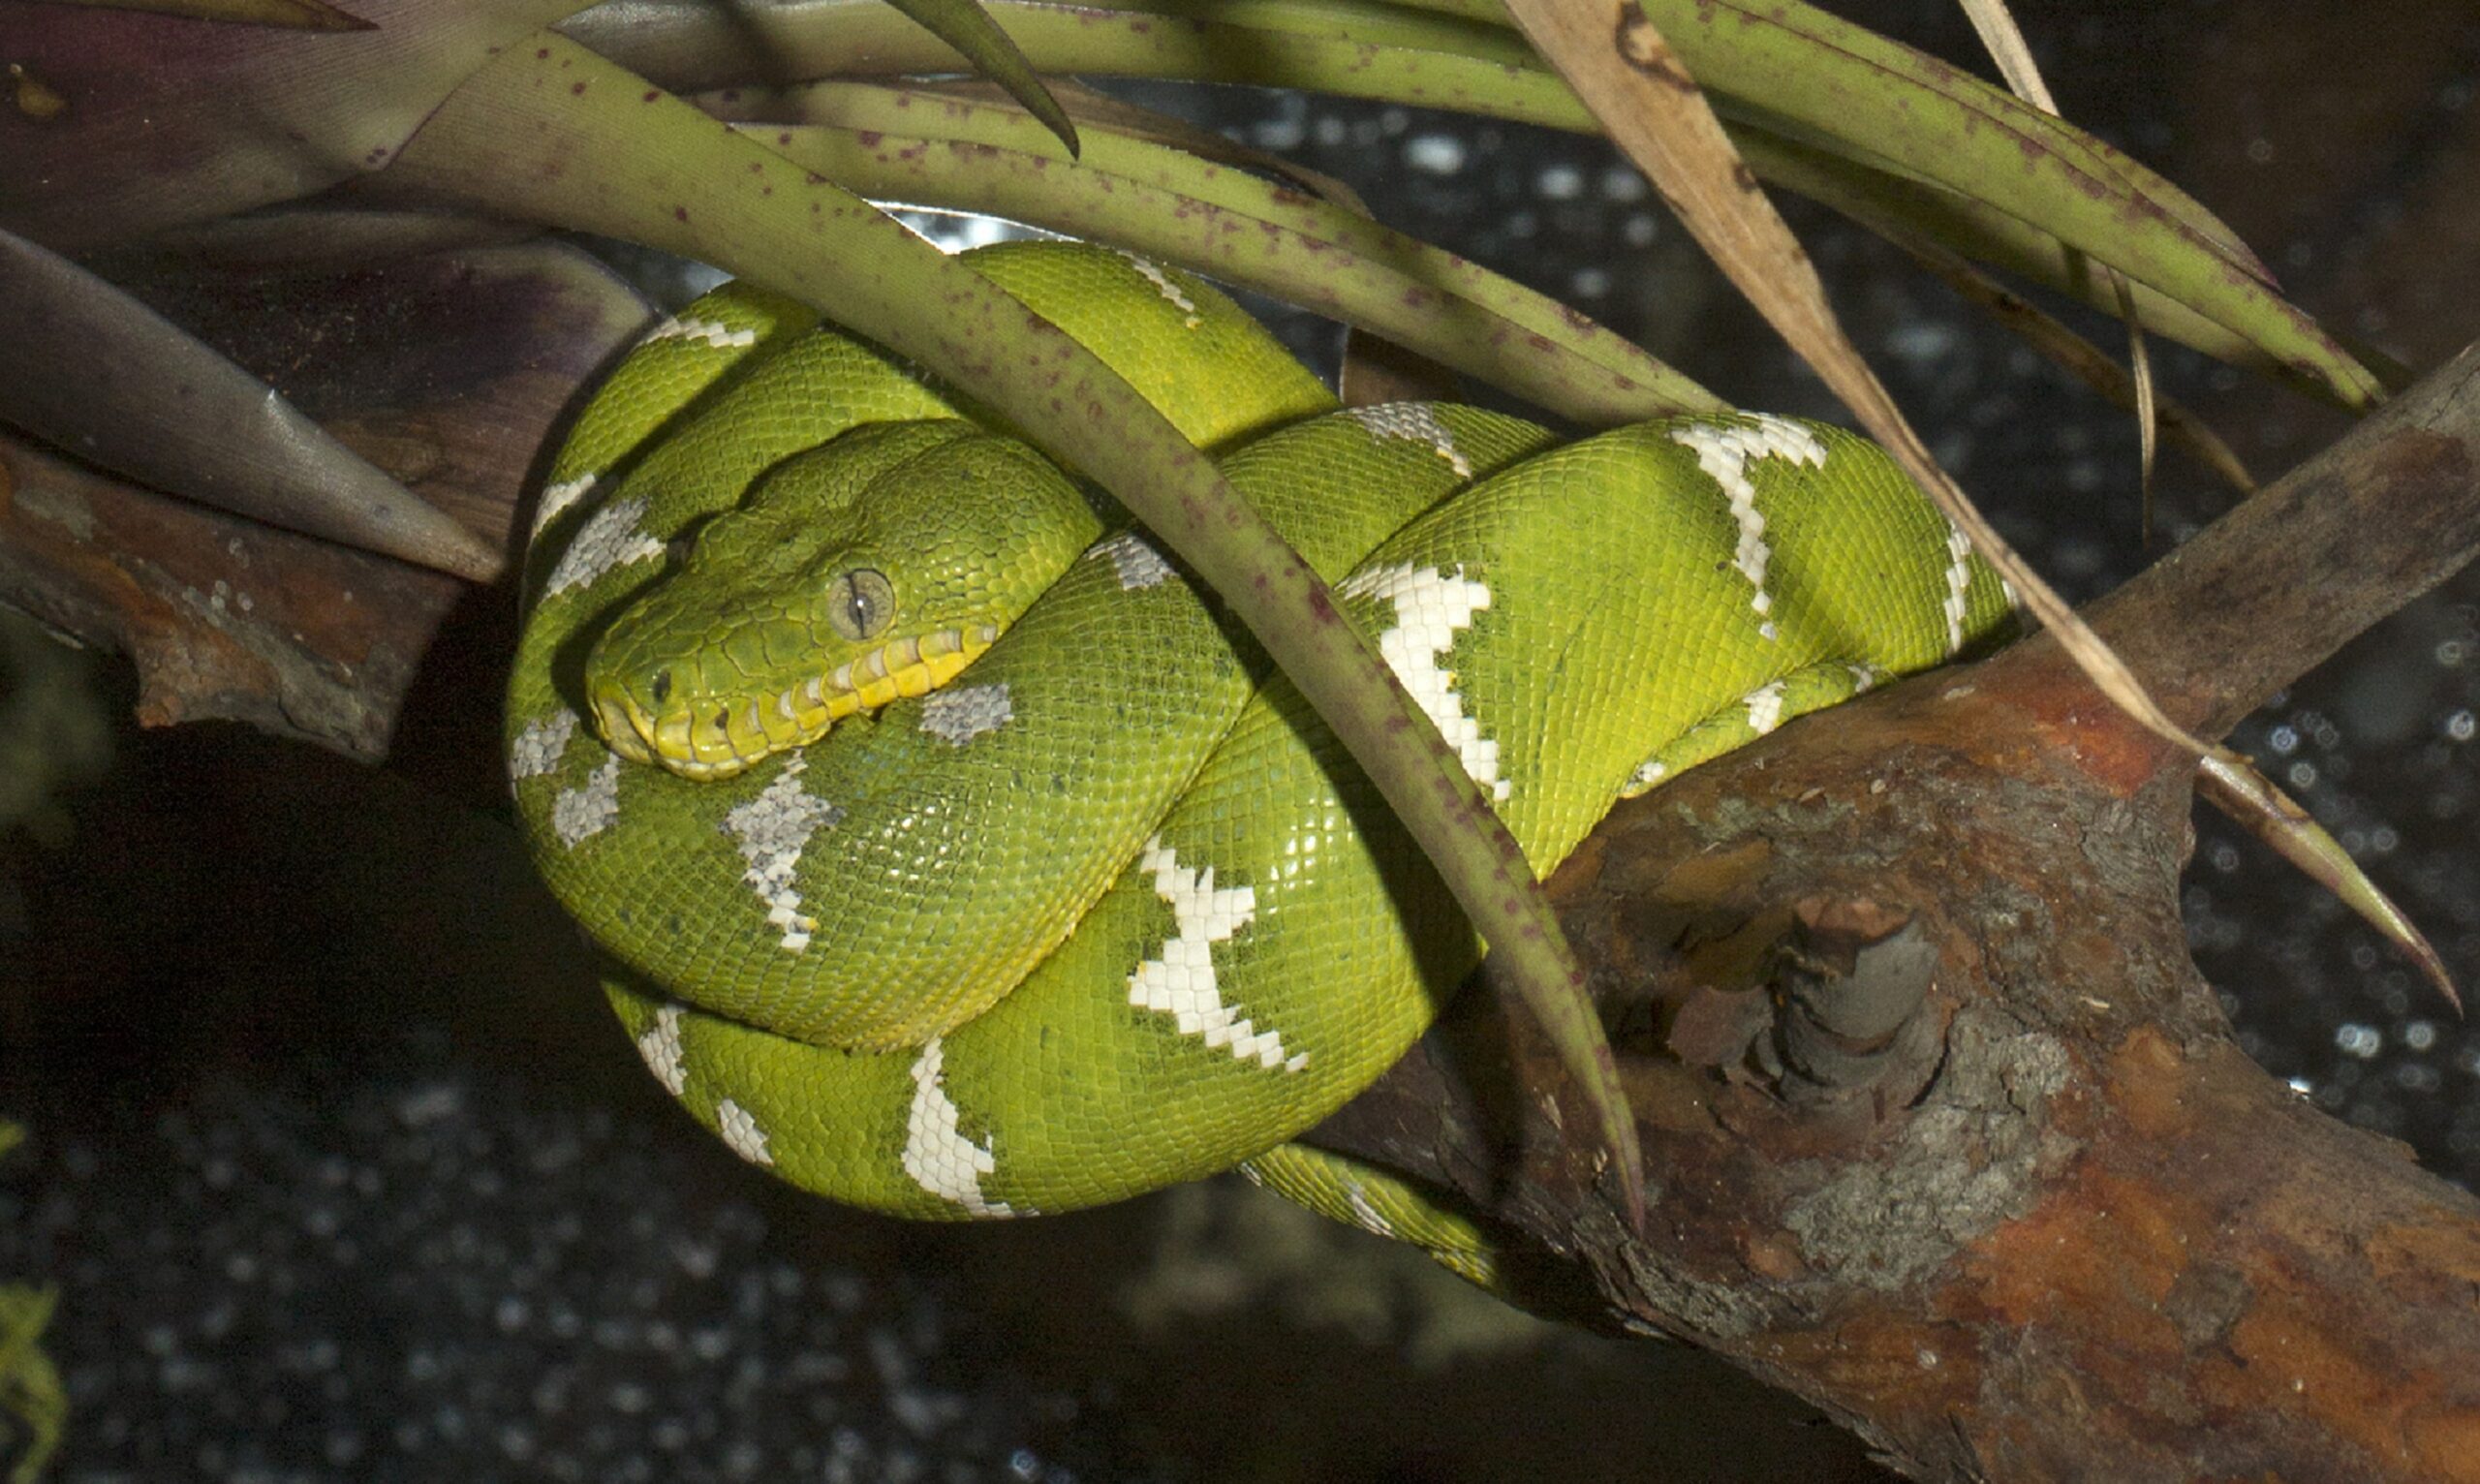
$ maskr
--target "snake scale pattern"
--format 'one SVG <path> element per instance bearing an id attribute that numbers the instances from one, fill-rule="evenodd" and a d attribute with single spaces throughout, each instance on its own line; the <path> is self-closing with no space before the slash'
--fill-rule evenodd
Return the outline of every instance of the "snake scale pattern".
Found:
<path id="1" fill-rule="evenodd" d="M 1396 1061 L 1477 961 L 1481 945 L 1369 784 L 1234 620 L 1111 503 L 905 365 L 773 295 L 728 284 L 656 328 L 593 397 L 553 467 L 539 511 L 505 736 L 518 811 L 541 870 L 605 956 L 607 994 L 655 1076 L 739 1155 L 831 1198 L 914 1218 L 998 1218 L 1087 1206 L 1239 1165 L 1340 1217 L 1451 1250 L 1377 1173 L 1286 1144 Z M 979 250 L 968 261 L 1135 383 L 1328 579 L 1546 875 L 1619 798 L 1889 676 L 1940 664 L 2007 625 L 2004 585 L 1873 445 L 1831 427 L 1765 415 L 1672 418 L 1568 442 L 1503 414 L 1427 402 L 1346 409 L 1241 311 L 1198 279 L 1099 248 L 1043 242 Z"/>

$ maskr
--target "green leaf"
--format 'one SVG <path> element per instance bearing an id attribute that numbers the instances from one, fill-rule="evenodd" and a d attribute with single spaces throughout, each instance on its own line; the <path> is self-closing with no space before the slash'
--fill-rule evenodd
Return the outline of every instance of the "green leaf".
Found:
<path id="1" fill-rule="evenodd" d="M 1035 122 L 1011 107 L 934 89 L 829 83 L 771 96 L 743 93 L 703 103 L 780 121 L 754 129 L 778 151 L 864 195 L 914 204 L 987 213 L 1125 247 L 1316 310 L 1402 345 L 1583 423 L 1607 424 L 1723 406 L 1720 399 L 1631 343 L 1557 302 L 1466 261 L 1304 192 L 1138 136 L 1132 122 L 1083 116 L 1084 155 L 1066 165 L 1042 150 Z"/>
<path id="2" fill-rule="evenodd" d="M 1740 139 L 1765 135 L 1989 204 L 2193 310 L 2349 407 L 2381 397 L 2379 382 L 2306 314 L 2283 300 L 2233 233 L 2167 181 L 2063 122 L 1910 49 L 1789 0 L 1646 0 L 1642 13 L 1658 23 Z M 1041 72 L 1143 76 L 1292 87 L 1485 114 L 1598 134 L 1591 113 L 1517 37 L 1498 25 L 1369 0 L 1188 0 L 1138 8 L 1135 0 L 1065 8 L 1022 0 L 991 0 L 990 12 Z M 828 0 L 785 15 L 761 60 L 716 16 L 674 9 L 627 27 L 590 12 L 569 31 L 674 86 L 716 87 L 761 76 L 813 77 L 954 71 L 958 59 L 872 2 Z M 1766 152 L 1741 145 L 1761 172 Z"/>
<path id="3" fill-rule="evenodd" d="M 1073 159 L 1081 148 L 1075 126 L 1012 40 L 998 25 L 976 0 L 887 0 L 893 6 L 963 55 L 979 75 L 999 84 L 1060 141 Z"/>

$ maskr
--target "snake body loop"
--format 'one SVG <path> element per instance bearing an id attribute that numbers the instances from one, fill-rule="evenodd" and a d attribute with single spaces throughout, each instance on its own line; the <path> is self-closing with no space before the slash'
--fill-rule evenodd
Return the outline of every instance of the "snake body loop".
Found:
<path id="1" fill-rule="evenodd" d="M 1118 510 L 885 356 L 772 295 L 727 286 L 653 332 L 590 404 L 554 467 L 529 559 L 527 623 L 510 691 L 508 752 L 519 811 L 543 874 L 609 957 L 608 994 L 654 1073 L 740 1154 L 830 1197 L 912 1217 L 989 1217 L 1087 1206 L 1253 1160 L 1270 1184 L 1398 1235 L 1412 1220 L 1362 1171 L 1285 1145 L 1391 1065 L 1477 961 L 1481 946 L 1365 778 L 1247 635 Z M 1328 580 L 1488 792 L 1537 871 L 1550 871 L 1618 798 L 1890 675 L 1940 663 L 2007 622 L 2003 586 L 1872 445 L 1826 426 L 1750 415 L 1650 422 L 1563 446 L 1529 422 L 1463 406 L 1412 403 L 1347 411 L 1224 297 L 1190 277 L 1090 247 L 1020 244 L 975 254 L 975 264 L 1145 390 Z"/>

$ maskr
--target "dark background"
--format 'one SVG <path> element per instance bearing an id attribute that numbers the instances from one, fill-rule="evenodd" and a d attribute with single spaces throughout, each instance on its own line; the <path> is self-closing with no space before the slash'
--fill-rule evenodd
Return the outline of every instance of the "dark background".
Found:
<path id="1" fill-rule="evenodd" d="M 136 732 L 125 667 L 0 623 L 0 1112 L 29 1125 L 33 1143 L 0 1169 L 0 1277 L 60 1287 L 49 1345 L 74 1397 L 64 1479 L 1829 1479 L 1876 1477 L 1854 1440 L 1695 1354 L 1532 1326 L 1394 1251 L 1220 1184 L 1083 1216 L 980 1228 L 905 1227 L 779 1189 L 680 1118 L 606 1018 L 571 931 L 528 875 L 496 785 L 496 661 L 506 653 L 506 593 L 468 603 L 423 693 L 473 708 L 410 723 L 391 766 L 376 771 L 225 726 Z M 2468 286 L 2480 252 L 2480 23 L 2455 5 L 2190 2 L 2020 7 L 2063 110 L 2184 184 L 2258 250 L 2303 305 L 2424 370 L 2473 334 Z M 1308 98 L 1129 88 L 1352 181 L 1382 218 L 1570 300 L 1745 404 L 1826 415 L 1829 405 L 1609 151 L 1564 135 Z M 2480 1173 L 2480 1042 L 2344 911 L 2207 816 L 2186 896 L 2191 941 L 2252 1054 L 2336 1114 L 2408 1141 L 2428 1164 L 2468 1184 Z M 2101 593 L 2143 564 L 2128 421 L 1977 319 L 1891 250 L 1791 202 L 1852 331 L 1950 468 L 2071 597 Z M 2235 737 L 2342 838 L 2431 933 L 2467 988 L 2479 984 L 2480 583 L 2469 574 L 2351 646 Z M 2170 347 L 2155 347 L 2162 377 L 2268 478 L 2333 438 L 2340 417 Z M 1971 34 L 1946 0 L 1835 8 L 1959 62 L 1977 65 Z M 2163 464 L 2159 528 L 2176 540 L 2226 502 L 2175 457 Z M 1331 363 L 1333 331 L 1290 321 L 1293 343 Z"/>

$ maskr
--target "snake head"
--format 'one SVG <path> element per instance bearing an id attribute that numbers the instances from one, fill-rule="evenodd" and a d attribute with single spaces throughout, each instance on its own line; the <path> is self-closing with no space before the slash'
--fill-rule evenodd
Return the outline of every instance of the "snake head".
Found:
<path id="1" fill-rule="evenodd" d="M 820 739 L 841 719 L 943 686 L 981 654 L 1093 537 L 1098 521 L 1076 487 L 1030 448 L 957 420 L 867 425 L 772 467 L 738 507 L 704 523 L 663 577 L 615 617 L 587 657 L 586 710 L 614 753 L 696 779 L 728 778 L 771 755 Z"/>

